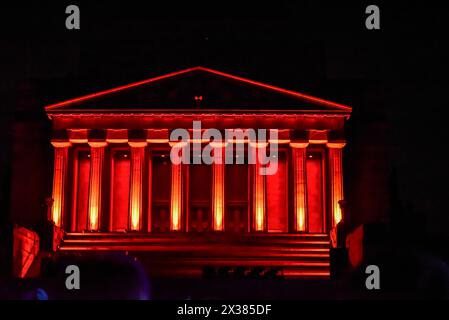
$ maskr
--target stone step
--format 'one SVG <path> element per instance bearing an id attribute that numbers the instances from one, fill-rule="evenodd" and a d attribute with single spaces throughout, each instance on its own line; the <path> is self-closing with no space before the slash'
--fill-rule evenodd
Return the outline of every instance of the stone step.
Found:
<path id="1" fill-rule="evenodd" d="M 320 237 L 322 238 L 314 237 L 271 237 L 223 237 L 197 236 L 183 235 L 181 236 L 177 235 L 161 237 L 162 236 L 143 236 L 137 237 L 133 235 L 125 235 L 119 236 L 114 234 L 110 236 L 106 235 L 97 235 L 93 236 L 88 234 L 86 236 L 69 234 L 64 238 L 63 247 L 74 246 L 159 246 L 165 245 L 188 246 L 216 246 L 225 245 L 230 246 L 234 245 L 243 246 L 266 246 L 273 247 L 278 246 L 284 248 L 309 247 L 316 247 L 329 248 L 329 238 Z"/>
<path id="2" fill-rule="evenodd" d="M 251 274 L 257 270 L 290 278 L 313 278 L 328 279 L 330 267 L 330 251 L 329 236 L 325 234 L 252 234 L 182 233 L 152 234 L 144 233 L 67 233 L 59 248 L 58 256 L 73 255 L 87 257 L 118 252 L 123 252 L 139 261 L 151 276 L 162 277 L 203 277 L 206 269 L 210 269 L 233 273 L 242 271 Z"/>
<path id="3" fill-rule="evenodd" d="M 284 240 L 293 241 L 311 240 L 318 241 L 328 241 L 330 237 L 326 234 L 302 234 L 280 233 L 245 233 L 241 234 L 219 233 L 196 233 L 192 232 L 186 233 L 134 233 L 116 232 L 112 233 L 106 232 L 88 232 L 84 233 L 67 233 L 64 238 L 73 240 L 78 239 L 82 239 L 86 240 L 91 239 L 113 239 L 122 240 L 126 239 L 130 240 L 139 239 L 150 241 L 175 241 L 181 239 L 191 241 L 246 241 L 250 240 L 257 241 L 280 241 Z"/>
<path id="4" fill-rule="evenodd" d="M 232 246 L 178 246 L 174 247 L 158 246 L 146 246 L 142 245 L 136 246 L 130 245 L 122 246 L 103 244 L 105 245 L 82 245 L 73 244 L 69 245 L 63 245 L 58 249 L 61 251 L 121 251 L 132 252 L 137 251 L 150 252 L 154 255 L 181 255 L 184 253 L 190 255 L 200 255 L 204 254 L 210 256 L 232 255 L 235 256 L 270 256 L 277 255 L 285 257 L 294 257 L 300 255 L 305 255 L 321 257 L 322 256 L 329 256 L 329 248 L 300 247 L 296 248 L 268 247 Z"/>

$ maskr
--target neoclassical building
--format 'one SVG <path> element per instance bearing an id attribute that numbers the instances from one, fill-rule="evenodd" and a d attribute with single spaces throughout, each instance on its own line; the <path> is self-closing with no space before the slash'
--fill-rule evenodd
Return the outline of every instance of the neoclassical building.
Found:
<path id="1" fill-rule="evenodd" d="M 345 145 L 344 133 L 345 121 L 350 117 L 351 107 L 203 67 L 194 67 L 47 106 L 45 110 L 53 126 L 54 168 L 51 219 L 66 232 L 59 248 L 60 252 L 109 251 L 125 251 L 133 253 L 144 261 L 148 256 L 152 262 L 148 268 L 153 274 L 170 275 L 202 275 L 206 267 L 231 269 L 237 266 L 251 268 L 273 268 L 284 276 L 329 277 L 329 234 L 343 216 L 338 201 L 343 200 L 342 150 Z M 194 158 L 196 149 L 210 143 L 201 134 L 208 129 L 271 129 L 276 131 L 277 138 L 270 136 L 264 144 L 245 136 L 241 139 L 222 140 L 213 151 L 235 144 L 232 155 L 236 160 L 233 164 L 217 163 L 176 164 L 171 161 L 170 152 L 176 141 L 170 139 L 171 131 L 182 127 L 192 134 L 190 153 Z M 249 149 L 268 149 L 277 144 L 277 171 L 271 175 L 258 174 L 259 163 L 248 162 Z M 202 121 L 198 140 L 192 127 L 193 121 Z"/>

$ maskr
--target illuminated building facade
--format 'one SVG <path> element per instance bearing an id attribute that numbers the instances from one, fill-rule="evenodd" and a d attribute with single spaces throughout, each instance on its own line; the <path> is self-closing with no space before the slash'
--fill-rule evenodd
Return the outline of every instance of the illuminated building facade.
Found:
<path id="1" fill-rule="evenodd" d="M 310 277 L 329 277 L 329 233 L 342 218 L 339 201 L 343 199 L 343 167 L 344 127 L 352 109 L 347 106 L 202 67 L 196 67 L 47 106 L 46 111 L 53 124 L 54 168 L 51 219 L 67 233 L 59 249 L 63 252 L 88 251 L 128 251 L 141 258 L 150 257 L 149 269 L 156 275 L 201 275 L 207 267 L 249 267 L 274 268 L 285 276 Z M 277 139 L 268 139 L 263 148 L 278 147 L 276 174 L 271 175 L 256 174 L 262 164 L 248 162 L 248 148 L 258 150 L 257 143 L 246 138 L 239 144 L 234 140 L 217 142 L 213 152 L 224 153 L 225 145 L 236 144 L 234 159 L 242 156 L 237 148 L 244 148 L 241 164 L 174 164 L 170 158 L 170 151 L 175 142 L 170 140 L 170 133 L 177 128 L 192 130 L 192 121 L 201 121 L 202 129 L 276 129 Z M 201 146 L 208 144 L 209 140 L 196 141 Z"/>

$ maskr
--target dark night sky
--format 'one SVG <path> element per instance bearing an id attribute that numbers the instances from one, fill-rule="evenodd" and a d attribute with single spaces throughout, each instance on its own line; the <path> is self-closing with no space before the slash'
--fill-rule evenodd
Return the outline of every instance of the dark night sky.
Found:
<path id="1" fill-rule="evenodd" d="M 1 142 L 6 150 L 11 147 L 11 124 L 15 121 L 47 121 L 42 110 L 45 104 L 192 66 L 201 65 L 325 98 L 353 106 L 353 116 L 348 125 L 348 146 L 345 166 L 348 198 L 353 204 L 355 214 L 366 219 L 378 212 L 378 217 L 385 217 L 391 205 L 391 184 L 398 193 L 401 203 L 426 216 L 429 222 L 428 231 L 432 233 L 444 233 L 449 222 L 446 200 L 449 196 L 445 182 L 449 178 L 446 154 L 448 128 L 445 116 L 447 105 L 447 58 L 444 10 L 431 3 L 397 2 L 393 5 L 380 2 L 320 1 L 270 2 L 208 2 L 198 5 L 185 0 L 183 5 L 167 1 L 162 5 L 155 2 L 131 1 L 57 1 L 52 2 L 1 4 L 0 31 L 0 50 Z M 14 169 L 12 156 L 2 153 L 1 158 L 2 202 L 10 207 L 10 177 Z M 65 7 L 69 4 L 79 4 L 81 11 L 81 31 L 65 30 Z M 365 7 L 370 4 L 378 4 L 381 11 L 381 31 L 365 30 Z"/>

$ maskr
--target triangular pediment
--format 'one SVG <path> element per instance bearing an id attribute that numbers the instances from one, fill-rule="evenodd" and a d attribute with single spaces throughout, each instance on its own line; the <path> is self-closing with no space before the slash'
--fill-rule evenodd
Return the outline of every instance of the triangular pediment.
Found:
<path id="1" fill-rule="evenodd" d="M 274 112 L 283 110 L 308 112 L 313 111 L 322 112 L 351 113 L 351 107 L 308 95 L 240 77 L 203 67 L 194 67 L 165 75 L 95 93 L 47 106 L 46 111 L 50 113 L 56 112 L 75 111 L 121 112 L 144 111 L 210 110 L 233 111 L 243 110 L 248 111 L 261 111 L 265 110 Z"/>

